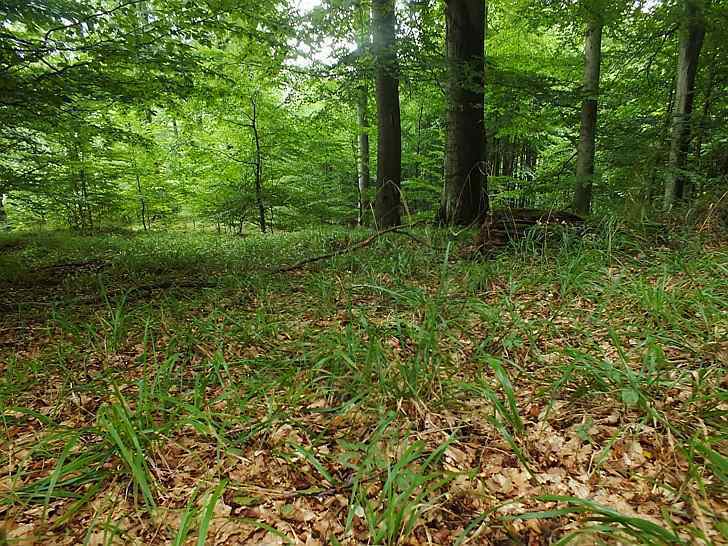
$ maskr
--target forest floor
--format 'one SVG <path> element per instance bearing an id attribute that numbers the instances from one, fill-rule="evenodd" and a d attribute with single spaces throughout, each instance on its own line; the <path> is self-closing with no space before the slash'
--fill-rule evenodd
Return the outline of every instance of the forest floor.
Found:
<path id="1" fill-rule="evenodd" d="M 0 236 L 0 441 L 0 544 L 344 544 L 543 544 L 571 537 L 578 543 L 678 544 L 728 542 L 728 245 L 693 235 L 670 239 L 658 228 L 652 236 L 608 222 L 580 238 L 569 236 L 547 247 L 532 239 L 489 259 L 469 259 L 463 242 L 448 242 L 445 233 L 422 228 L 413 233 L 430 246 L 394 232 L 381 237 L 367 247 L 287 273 L 272 271 L 304 258 L 342 248 L 369 235 L 363 231 L 330 230 L 238 238 L 206 234 L 142 233 L 86 237 L 57 233 Z"/>

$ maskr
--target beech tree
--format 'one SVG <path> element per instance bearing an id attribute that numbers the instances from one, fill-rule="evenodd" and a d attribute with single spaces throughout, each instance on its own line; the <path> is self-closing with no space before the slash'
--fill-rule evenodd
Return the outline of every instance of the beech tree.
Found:
<path id="1" fill-rule="evenodd" d="M 602 31 L 603 19 L 600 13 L 592 11 L 589 15 L 589 19 L 587 27 L 584 52 L 584 69 L 582 89 L 583 96 L 582 100 L 580 134 L 577 152 L 575 202 L 574 206 L 577 213 L 585 215 L 591 211 L 592 190 L 596 142 L 598 98 L 600 84 Z"/>
<path id="2" fill-rule="evenodd" d="M 447 142 L 445 165 L 445 178 L 439 215 L 442 223 L 468 225 L 478 221 L 488 209 L 485 166 L 484 97 L 484 51 L 485 29 L 485 3 L 481 0 L 447 0 L 446 5 L 446 40 L 448 71 Z"/>
<path id="3" fill-rule="evenodd" d="M 365 212 L 369 205 L 367 196 L 370 183 L 370 157 L 368 101 L 369 88 L 367 78 L 364 77 L 357 90 L 358 153 L 358 185 L 359 201 L 358 224 L 363 225 Z M 361 56 L 366 54 L 370 48 L 369 28 L 370 24 L 369 8 L 360 2 L 356 5 L 357 13 L 357 50 Z"/>
<path id="4" fill-rule="evenodd" d="M 263 199 L 262 174 L 262 161 L 261 142 L 258 123 L 258 106 L 257 93 L 250 98 L 251 110 L 250 114 L 245 113 L 249 120 L 247 127 L 251 129 L 254 147 L 254 157 L 253 161 L 256 203 L 258 211 L 258 221 L 261 232 L 266 233 L 266 222 L 265 207 Z"/>
<path id="5" fill-rule="evenodd" d="M 695 80 L 705 33 L 704 8 L 705 10 L 705 0 L 683 0 L 682 5 L 683 10 L 679 46 L 679 54 L 672 116 L 671 139 L 667 177 L 664 196 L 664 209 L 670 209 L 676 201 L 683 198 L 685 193 L 686 179 L 684 172 L 686 166 L 691 134 L 691 121 L 695 90 Z"/>
<path id="6" fill-rule="evenodd" d="M 368 113 L 368 89 L 365 83 L 358 88 L 357 107 L 358 131 L 358 186 L 359 200 L 358 225 L 363 225 L 366 211 L 369 205 L 367 197 L 370 181 L 370 155 L 369 132 L 370 127 Z"/>
<path id="7" fill-rule="evenodd" d="M 401 197 L 400 193 L 401 179 L 401 130 L 399 92 L 399 81 L 397 55 L 395 49 L 395 35 L 396 17 L 394 0 L 372 0 L 372 11 L 374 28 L 373 49 L 376 66 L 376 94 L 378 125 L 377 168 L 377 191 L 375 205 L 375 215 L 378 229 L 399 225 L 401 221 Z"/>

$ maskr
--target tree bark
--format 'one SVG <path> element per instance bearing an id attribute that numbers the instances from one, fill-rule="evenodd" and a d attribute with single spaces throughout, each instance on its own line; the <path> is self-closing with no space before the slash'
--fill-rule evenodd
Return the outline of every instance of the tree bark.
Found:
<path id="1" fill-rule="evenodd" d="M 424 105 L 422 102 L 419 107 L 417 123 L 416 144 L 415 156 L 416 160 L 415 169 L 415 176 L 419 179 L 422 173 L 422 161 L 421 157 L 422 141 L 422 126 Z"/>
<path id="2" fill-rule="evenodd" d="M 589 23 L 587 30 L 585 42 L 585 59 L 582 92 L 584 96 L 582 103 L 580 136 L 577 151 L 575 199 L 574 206 L 577 213 L 585 216 L 591 211 L 597 124 L 598 99 L 600 79 L 601 60 L 602 24 L 600 19 L 595 17 Z"/>
<path id="3" fill-rule="evenodd" d="M 444 186 L 439 215 L 442 223 L 465 225 L 477 222 L 488 209 L 486 183 L 484 115 L 484 67 L 485 5 L 483 0 L 447 0 L 446 7 L 448 79 L 448 128 Z"/>
<path id="4" fill-rule="evenodd" d="M 680 36 L 678 65 L 672 121 L 672 129 L 667 178 L 665 186 L 664 207 L 668 211 L 678 199 L 684 198 L 685 177 L 682 172 L 686 168 L 691 132 L 691 119 L 693 107 L 696 74 L 705 33 L 704 10 L 704 0 L 684 0 L 683 23 Z"/>
<path id="5" fill-rule="evenodd" d="M 143 193 L 141 183 L 141 178 L 138 169 L 135 173 L 136 178 L 137 190 L 139 198 L 140 204 L 140 213 L 144 231 L 147 231 L 148 229 L 146 218 L 146 204 Z"/>
<path id="6" fill-rule="evenodd" d="M 368 105 L 368 94 L 366 84 L 359 89 L 357 108 L 359 132 L 358 139 L 358 181 L 359 203 L 359 211 L 358 224 L 363 226 L 366 210 L 369 207 L 367 195 L 370 182 L 370 157 L 369 134 Z"/>
<path id="7" fill-rule="evenodd" d="M 81 198 L 79 205 L 79 210 L 81 221 L 81 230 L 85 232 L 89 232 L 93 231 L 93 219 L 91 207 L 89 199 L 84 160 L 82 150 L 79 153 L 79 160 L 80 164 L 79 175 Z"/>
<path id="8" fill-rule="evenodd" d="M 131 162 L 136 181 L 136 187 L 140 205 L 140 216 L 142 221 L 144 232 L 148 231 L 146 212 L 146 204 L 142 187 L 141 177 L 135 155 L 135 151 L 132 147 L 131 154 Z"/>
<path id="9" fill-rule="evenodd" d="M 370 152 L 369 131 L 370 127 L 368 111 L 368 74 L 365 72 L 361 83 L 357 91 L 358 144 L 357 158 L 358 191 L 359 197 L 358 210 L 358 218 L 357 222 L 359 226 L 363 226 L 366 210 L 370 207 L 368 192 L 370 184 Z M 357 49 L 360 55 L 365 55 L 371 47 L 370 30 L 370 9 L 359 0 L 356 5 L 357 15 Z"/>
<path id="10" fill-rule="evenodd" d="M 377 193 L 375 203 L 375 213 L 378 230 L 401 224 L 401 197 L 400 193 L 401 177 L 401 128 L 399 94 L 399 79 L 397 57 L 395 49 L 395 0 L 373 0 L 372 9 L 374 28 L 373 47 L 376 65 L 376 92 L 378 124 L 377 171 Z"/>
<path id="11" fill-rule="evenodd" d="M 260 138 L 258 130 L 257 119 L 257 102 L 255 97 L 251 97 L 252 114 L 250 117 L 250 127 L 252 131 L 255 148 L 255 154 L 254 167 L 256 199 L 258 209 L 259 225 L 262 233 L 266 232 L 266 225 L 265 208 L 262 195 L 262 158 Z"/>

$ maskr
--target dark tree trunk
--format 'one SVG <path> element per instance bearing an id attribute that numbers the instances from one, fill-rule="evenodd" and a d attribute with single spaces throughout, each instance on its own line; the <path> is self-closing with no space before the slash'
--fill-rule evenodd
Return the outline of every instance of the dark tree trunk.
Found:
<path id="1" fill-rule="evenodd" d="M 250 127 L 252 131 L 255 148 L 254 173 L 255 179 L 256 202 L 258 207 L 259 225 L 262 233 L 266 233 L 266 223 L 265 208 L 262 193 L 262 156 L 260 139 L 257 122 L 257 102 L 255 97 L 251 97 L 252 114 L 250 117 Z"/>
<path id="2" fill-rule="evenodd" d="M 370 145 L 369 136 L 370 124 L 369 120 L 368 89 L 369 73 L 365 71 L 360 85 L 357 91 L 357 110 L 358 126 L 357 159 L 358 192 L 359 196 L 357 224 L 362 227 L 366 214 L 366 210 L 370 207 L 369 198 L 370 174 Z M 359 0 L 356 2 L 357 24 L 357 49 L 360 55 L 364 55 L 371 49 L 370 28 L 370 9 Z"/>
<path id="3" fill-rule="evenodd" d="M 484 115 L 484 51 L 485 29 L 485 3 L 481 0 L 447 0 L 446 5 L 448 80 L 448 134 L 444 186 L 439 215 L 442 223 L 465 225 L 477 222 L 488 209 L 486 185 Z"/>
<path id="4" fill-rule="evenodd" d="M 421 177 L 422 171 L 421 167 L 422 163 L 421 155 L 422 141 L 422 124 L 423 116 L 424 104 L 420 104 L 420 107 L 418 113 L 417 125 L 416 144 L 416 149 L 415 154 L 416 160 L 415 171 L 415 175 L 418 179 Z"/>
<path id="5" fill-rule="evenodd" d="M 377 227 L 381 229 L 401 224 L 400 210 L 401 206 L 400 186 L 401 182 L 401 137 L 398 64 L 395 48 L 395 0 L 373 0 L 372 9 L 374 28 L 373 46 L 376 64 L 376 93 L 378 120 L 377 178 L 377 193 L 375 203 L 375 212 Z"/>
<path id="6" fill-rule="evenodd" d="M 142 222 L 144 231 L 148 231 L 146 204 L 142 187 L 141 177 L 135 155 L 134 149 L 132 149 L 132 154 L 131 161 L 135 176 L 137 193 L 140 205 L 140 215 Z"/>
<path id="7" fill-rule="evenodd" d="M 358 140 L 358 177 L 359 209 L 358 224 L 363 226 L 366 210 L 369 206 L 367 195 L 370 182 L 370 156 L 369 133 L 368 104 L 368 92 L 365 84 L 359 90 L 357 107 L 359 131 Z"/>
<path id="8" fill-rule="evenodd" d="M 141 183 L 141 176 L 137 170 L 135 173 L 136 178 L 137 190 L 140 202 L 140 214 L 143 226 L 144 231 L 147 231 L 148 229 L 146 217 L 146 204 L 143 193 Z"/>
<path id="9" fill-rule="evenodd" d="M 586 35 L 585 44 L 585 60 L 582 92 L 584 96 L 582 103 L 580 136 L 577 153 L 576 172 L 576 181 L 574 205 L 577 214 L 585 215 L 589 213 L 591 209 L 597 122 L 598 99 L 600 78 L 601 58 L 602 24 L 600 20 L 595 18 L 589 24 Z"/>
<path id="10" fill-rule="evenodd" d="M 680 37 L 679 56 L 672 121 L 672 130 L 667 179 L 665 187 L 664 202 L 665 209 L 670 209 L 676 201 L 683 199 L 685 186 L 685 177 L 682 172 L 686 167 L 690 141 L 691 127 L 691 118 L 693 107 L 695 81 L 700 55 L 705 33 L 705 25 L 703 17 L 704 0 L 684 0 L 684 16 Z"/>
<path id="11" fill-rule="evenodd" d="M 80 208 L 81 222 L 81 230 L 90 232 L 93 231 L 93 218 L 89 198 L 86 176 L 86 170 L 85 170 L 83 157 L 81 154 L 80 157 L 81 167 L 79 171 L 79 176 L 81 192 L 81 203 Z"/>

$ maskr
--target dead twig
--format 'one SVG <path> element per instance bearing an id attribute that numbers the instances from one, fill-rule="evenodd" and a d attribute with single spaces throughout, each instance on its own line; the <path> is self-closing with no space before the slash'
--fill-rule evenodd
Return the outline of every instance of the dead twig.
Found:
<path id="1" fill-rule="evenodd" d="M 435 250 L 440 250 L 427 241 L 423 239 L 418 237 L 407 231 L 403 230 L 394 230 L 393 232 L 398 234 L 403 235 L 424 246 L 428 247 Z"/>
<path id="2" fill-rule="evenodd" d="M 720 198 L 717 202 L 711 204 L 705 219 L 702 224 L 698 230 L 701 234 L 705 229 L 711 219 L 712 215 L 723 200 L 728 194 L 726 191 Z"/>
<path id="3" fill-rule="evenodd" d="M 340 249 L 333 252 L 305 259 L 292 265 L 275 269 L 273 273 L 283 273 L 297 270 L 309 264 L 324 260 L 333 258 L 359 249 L 368 246 L 382 236 L 389 233 L 398 233 L 406 236 L 421 244 L 432 247 L 430 244 L 402 229 L 416 226 L 424 222 L 420 221 L 404 226 L 396 226 L 385 229 L 374 234 L 343 249 Z"/>

